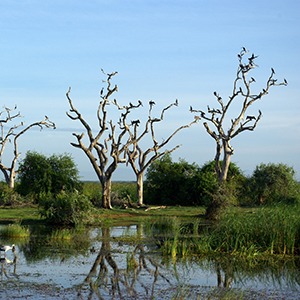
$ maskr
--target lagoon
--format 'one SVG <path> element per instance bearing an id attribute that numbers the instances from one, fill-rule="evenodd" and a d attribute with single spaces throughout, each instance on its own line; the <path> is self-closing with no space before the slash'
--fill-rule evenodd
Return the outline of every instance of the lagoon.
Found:
<path id="1" fill-rule="evenodd" d="M 251 296 L 255 299 L 280 299 L 284 296 L 288 299 L 297 299 L 299 294 L 300 276 L 300 258 L 290 257 L 276 261 L 259 261 L 253 260 L 246 262 L 229 254 L 219 255 L 212 257 L 203 257 L 193 256 L 186 258 L 170 258 L 162 255 L 155 236 L 151 235 L 142 224 L 129 226 L 120 226 L 101 228 L 79 228 L 69 237 L 61 238 L 52 234 L 62 229 L 46 226 L 29 226 L 31 236 L 24 238 L 11 238 L 1 241 L 2 244 L 16 244 L 16 256 L 10 251 L 6 253 L 8 261 L 1 259 L 1 274 L 0 295 L 2 300 L 12 295 L 16 297 L 28 295 L 28 299 L 111 299 L 142 299 L 208 299 L 209 295 L 214 295 L 215 299 L 228 299 L 223 295 L 230 295 L 231 299 L 247 299 Z M 176 293 L 182 294 L 180 298 L 174 298 Z"/>

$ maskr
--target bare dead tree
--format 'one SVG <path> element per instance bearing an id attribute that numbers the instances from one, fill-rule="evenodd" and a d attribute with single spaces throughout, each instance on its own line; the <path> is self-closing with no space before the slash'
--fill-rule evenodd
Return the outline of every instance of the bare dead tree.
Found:
<path id="1" fill-rule="evenodd" d="M 128 150 L 128 161 L 130 164 L 136 176 L 137 182 L 137 189 L 136 194 L 138 205 L 143 205 L 143 183 L 144 173 L 148 166 L 156 160 L 165 154 L 170 153 L 174 151 L 182 145 L 176 145 L 173 149 L 169 150 L 159 153 L 159 150 L 168 144 L 169 141 L 182 129 L 190 127 L 192 124 L 197 122 L 196 119 L 187 125 L 181 126 L 174 131 L 168 138 L 164 139 L 159 143 L 155 137 L 154 124 L 163 121 L 164 117 L 164 113 L 173 106 L 178 106 L 178 101 L 176 98 L 176 101 L 163 109 L 160 118 L 152 118 L 151 115 L 152 109 L 155 102 L 151 100 L 149 103 L 149 116 L 147 121 L 145 124 L 145 128 L 143 132 L 139 135 L 137 129 L 139 125 L 139 122 L 132 122 L 133 131 L 130 129 L 131 138 L 134 142 L 132 146 L 132 150 Z M 153 143 L 153 146 L 149 147 L 147 150 L 143 151 L 139 145 L 139 143 L 144 136 L 150 132 Z M 147 159 L 148 155 L 152 155 Z"/>
<path id="2" fill-rule="evenodd" d="M 134 141 L 128 138 L 129 127 L 126 122 L 126 118 L 132 109 L 138 108 L 141 104 L 135 105 L 131 103 L 127 106 L 120 106 L 116 99 L 109 101 L 109 97 L 118 90 L 117 84 L 112 88 L 111 81 L 112 77 L 118 73 L 116 72 L 109 74 L 105 73 L 102 69 L 102 71 L 107 77 L 107 91 L 104 93 L 104 88 L 101 90 L 100 95 L 101 100 L 97 110 L 97 116 L 99 127 L 98 133 L 94 135 L 92 129 L 78 110 L 74 107 L 70 97 L 71 87 L 66 95 L 68 99 L 70 107 L 70 112 L 76 116 L 73 116 L 67 112 L 68 117 L 73 120 L 78 120 L 82 124 L 86 131 L 89 141 L 87 147 L 83 141 L 84 133 L 79 134 L 73 133 L 73 134 L 77 139 L 77 143 L 71 143 L 71 145 L 77 148 L 82 149 L 89 159 L 96 174 L 102 186 L 102 208 L 111 209 L 111 180 L 113 172 L 117 169 L 118 163 L 126 163 L 126 155 L 128 148 Z M 109 104 L 113 104 L 121 110 L 124 111 L 121 115 L 119 123 L 119 127 L 120 131 L 116 131 L 116 127 L 111 120 L 107 121 L 107 111 L 106 109 Z M 105 136 L 105 134 L 109 129 L 109 134 Z M 112 161 L 108 159 L 111 157 Z"/>
<path id="3" fill-rule="evenodd" d="M 207 114 L 202 110 L 196 110 L 190 107 L 190 111 L 196 113 L 200 113 L 200 116 L 194 116 L 200 119 L 204 119 L 214 126 L 216 131 L 211 129 L 207 122 L 202 123 L 208 133 L 216 142 L 215 168 L 219 182 L 222 182 L 226 180 L 231 157 L 234 153 L 234 148 L 230 145 L 230 141 L 239 134 L 247 130 L 252 131 L 255 129 L 262 115 L 260 109 L 257 117 L 253 116 L 247 116 L 245 117 L 247 109 L 256 101 L 261 99 L 264 95 L 268 94 L 270 88 L 273 86 L 288 85 L 285 78 L 282 83 L 277 83 L 277 79 L 274 79 L 275 72 L 273 68 L 271 68 L 271 73 L 266 83 L 266 87 L 261 90 L 258 94 L 251 94 L 251 88 L 255 81 L 254 77 L 248 77 L 249 72 L 258 66 L 254 61 L 258 58 L 254 54 L 248 55 L 248 58 L 244 57 L 251 52 L 249 52 L 243 47 L 241 51 L 238 55 L 238 61 L 239 63 L 235 80 L 234 81 L 232 96 L 229 96 L 229 100 L 225 103 L 217 92 L 213 92 L 220 107 L 219 109 L 211 109 L 208 105 Z M 231 119 L 231 124 L 227 132 L 224 128 L 224 121 L 230 106 L 237 98 L 243 98 L 242 105 L 239 115 L 235 119 Z M 220 157 L 223 150 L 223 162 L 221 167 L 220 163 Z"/>
<path id="4" fill-rule="evenodd" d="M 16 175 L 19 171 L 16 168 L 16 163 L 21 154 L 18 149 L 18 138 L 21 136 L 31 128 L 38 126 L 41 131 L 44 127 L 49 128 L 51 127 L 55 129 L 55 124 L 49 120 L 47 116 L 42 120 L 38 122 L 33 123 L 29 125 L 22 130 L 18 132 L 15 131 L 24 125 L 24 122 L 19 123 L 18 125 L 14 125 L 7 130 L 5 130 L 5 125 L 17 118 L 22 117 L 20 112 L 16 112 L 17 106 L 11 109 L 4 106 L 4 110 L 0 112 L 0 124 L 1 129 L 0 146 L 0 169 L 5 177 L 5 181 L 11 189 L 13 189 Z M 13 156 L 10 167 L 5 166 L 2 161 L 5 148 L 7 142 L 13 142 Z M 2 115 L 4 115 L 2 120 Z"/>

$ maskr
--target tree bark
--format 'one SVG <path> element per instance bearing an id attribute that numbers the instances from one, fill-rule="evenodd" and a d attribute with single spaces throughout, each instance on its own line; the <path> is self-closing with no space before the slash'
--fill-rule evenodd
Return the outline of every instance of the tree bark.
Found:
<path id="1" fill-rule="evenodd" d="M 226 180 L 227 178 L 228 171 L 229 169 L 231 156 L 233 155 L 232 151 L 229 147 L 228 143 L 230 143 L 227 141 L 225 142 L 224 143 L 224 153 L 222 165 L 221 171 L 218 178 L 219 182 L 222 182 Z"/>
<path id="2" fill-rule="evenodd" d="M 111 202 L 111 177 L 104 177 L 106 178 L 102 178 L 101 182 L 102 188 L 102 208 L 108 209 L 112 209 Z"/>
<path id="3" fill-rule="evenodd" d="M 1 166 L 0 167 L 0 168 L 5 178 L 5 180 L 10 189 L 14 189 L 14 182 L 15 176 L 15 172 L 9 172 Z"/>
<path id="4" fill-rule="evenodd" d="M 143 181 L 144 171 L 142 172 L 140 172 L 136 175 L 137 179 L 137 185 L 136 196 L 138 205 L 143 205 Z"/>

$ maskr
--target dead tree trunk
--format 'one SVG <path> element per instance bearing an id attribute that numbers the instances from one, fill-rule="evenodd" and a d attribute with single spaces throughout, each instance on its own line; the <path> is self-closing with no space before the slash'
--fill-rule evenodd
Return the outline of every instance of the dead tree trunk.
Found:
<path id="1" fill-rule="evenodd" d="M 236 77 L 234 81 L 233 92 L 227 103 L 223 103 L 222 99 L 217 92 L 213 92 L 219 105 L 218 109 L 207 107 L 207 114 L 202 110 L 195 110 L 190 106 L 190 112 L 200 113 L 200 116 L 195 116 L 198 120 L 203 119 L 209 121 L 215 128 L 215 132 L 211 129 L 207 122 L 202 123 L 209 135 L 216 141 L 215 167 L 219 182 L 222 182 L 226 180 L 231 157 L 235 153 L 229 142 L 240 133 L 247 130 L 252 132 L 255 128 L 262 115 L 260 109 L 257 117 L 249 115 L 245 117 L 247 109 L 254 102 L 261 99 L 264 95 L 268 94 L 269 90 L 272 86 L 287 85 L 287 81 L 284 79 L 282 83 L 277 83 L 277 79 L 273 78 L 275 72 L 273 68 L 271 68 L 271 74 L 268 79 L 265 87 L 257 94 L 251 94 L 251 88 L 255 81 L 254 77 L 248 77 L 250 71 L 256 67 L 255 59 L 258 57 L 253 54 L 248 57 L 246 62 L 244 63 L 243 59 L 249 52 L 243 47 L 241 52 L 238 55 L 238 59 L 239 63 Z M 227 116 L 229 108 L 234 100 L 242 97 L 242 106 L 239 114 L 235 119 L 231 119 L 231 124 L 228 130 L 224 130 L 224 121 Z M 222 167 L 220 165 L 220 157 L 223 150 L 224 152 Z"/>
<path id="2" fill-rule="evenodd" d="M 207 107 L 207 114 L 202 110 L 194 110 L 191 106 L 189 111 L 193 112 L 200 113 L 200 116 L 195 116 L 198 120 L 203 119 L 210 122 L 214 128 L 212 130 L 206 121 L 203 124 L 207 132 L 216 142 L 215 168 L 219 184 L 219 190 L 215 192 L 214 198 L 206 210 L 206 218 L 217 218 L 226 207 L 229 201 L 230 195 L 224 184 L 226 181 L 231 157 L 234 153 L 234 150 L 230 144 L 231 140 L 243 131 L 253 131 L 256 127 L 258 122 L 261 118 L 262 114 L 260 110 L 257 117 L 249 115 L 246 116 L 246 112 L 251 104 L 260 99 L 269 92 L 271 86 L 287 85 L 286 79 L 281 83 L 277 83 L 277 79 L 273 78 L 275 72 L 271 67 L 271 74 L 268 79 L 265 87 L 257 94 L 252 94 L 251 89 L 256 80 L 252 77 L 248 77 L 250 71 L 257 66 L 255 62 L 257 57 L 253 54 L 244 62 L 244 56 L 249 53 L 244 47 L 238 55 L 238 59 L 239 63 L 236 77 L 234 81 L 233 92 L 228 101 L 223 103 L 222 99 L 217 92 L 213 92 L 219 105 L 218 109 Z M 228 130 L 224 130 L 224 123 L 229 109 L 234 100 L 241 98 L 242 107 L 238 116 L 229 122 L 230 126 Z M 223 150 L 223 161 L 221 167 L 220 157 Z"/>
<path id="3" fill-rule="evenodd" d="M 151 100 L 149 103 L 149 114 L 148 119 L 145 125 L 145 130 L 139 135 L 137 131 L 140 121 L 138 120 L 131 123 L 133 127 L 133 131 L 129 130 L 131 138 L 134 142 L 132 144 L 133 149 L 128 151 L 127 162 L 129 162 L 136 176 L 137 180 L 137 191 L 136 195 L 138 204 L 143 205 L 144 204 L 143 197 L 143 179 L 144 173 L 148 166 L 156 160 L 165 154 L 170 153 L 174 151 L 182 145 L 178 145 L 170 150 L 166 150 L 161 153 L 157 152 L 162 148 L 182 129 L 190 127 L 192 124 L 197 122 L 196 119 L 189 124 L 182 126 L 178 128 L 167 138 L 160 143 L 156 140 L 154 128 L 155 123 L 163 121 L 165 111 L 166 111 L 173 106 L 178 106 L 178 102 L 177 98 L 176 101 L 163 109 L 160 118 L 153 118 L 151 115 L 152 109 L 155 102 Z M 145 152 L 140 148 L 139 143 L 141 140 L 150 130 L 153 143 L 153 146 L 148 148 Z M 149 154 L 153 155 L 147 160 Z"/>
<path id="4" fill-rule="evenodd" d="M 137 204 L 139 205 L 143 205 L 143 184 L 144 170 L 143 172 L 139 172 L 136 176 L 137 180 L 137 188 L 136 192 Z"/>
<path id="5" fill-rule="evenodd" d="M 134 105 L 131 103 L 127 106 L 120 106 L 115 98 L 113 101 L 109 100 L 112 94 L 118 90 L 117 85 L 112 88 L 111 85 L 111 78 L 118 73 L 107 74 L 103 72 L 108 77 L 107 82 L 107 90 L 106 94 L 102 88 L 100 95 L 101 100 L 97 110 L 97 115 L 99 127 L 97 134 L 94 134 L 91 128 L 76 108 L 73 105 L 70 95 L 71 88 L 66 94 L 70 107 L 70 112 L 76 116 L 73 116 L 67 112 L 68 117 L 74 120 L 79 120 L 83 126 L 87 133 L 89 142 L 87 147 L 83 142 L 84 133 L 78 134 L 72 133 L 77 139 L 77 143 L 71 143 L 72 146 L 83 150 L 91 163 L 94 170 L 102 186 L 102 208 L 111 209 L 111 178 L 119 163 L 125 163 L 128 148 L 135 140 L 130 136 L 128 136 L 129 128 L 126 122 L 126 118 L 132 109 L 137 108 L 142 104 Z M 107 112 L 106 107 L 110 104 L 117 106 L 119 110 L 124 110 L 120 117 L 118 129 L 111 121 L 107 121 Z"/>
<path id="6" fill-rule="evenodd" d="M 33 123 L 29 125 L 18 133 L 15 133 L 16 129 L 24 125 L 24 122 L 21 122 L 19 125 L 11 126 L 5 133 L 4 124 L 9 122 L 16 118 L 21 117 L 20 112 L 13 114 L 11 112 L 16 110 L 17 106 L 11 109 L 4 107 L 5 111 L 0 112 L 0 117 L 4 113 L 6 113 L 6 117 L 4 119 L 0 119 L 1 136 L 0 139 L 0 169 L 4 176 L 5 180 L 9 187 L 9 188 L 14 189 L 16 173 L 17 175 L 18 171 L 16 168 L 16 163 L 21 154 L 18 150 L 18 138 L 23 135 L 31 128 L 37 126 L 42 130 L 44 127 L 49 128 L 51 127 L 55 129 L 55 124 L 49 120 L 47 116 L 41 121 Z M 13 137 L 13 158 L 10 167 L 5 166 L 2 162 L 2 159 L 5 148 L 7 142 L 10 142 Z"/>
<path id="7" fill-rule="evenodd" d="M 111 200 L 111 177 L 104 177 L 101 182 L 102 188 L 102 208 L 108 209 L 112 209 L 111 203 L 110 198 Z"/>

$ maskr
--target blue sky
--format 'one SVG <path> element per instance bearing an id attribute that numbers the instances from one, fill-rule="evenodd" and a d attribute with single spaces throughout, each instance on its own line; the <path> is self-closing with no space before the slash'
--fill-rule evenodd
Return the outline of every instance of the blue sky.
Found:
<path id="1" fill-rule="evenodd" d="M 73 148 L 69 142 L 75 142 L 72 132 L 80 133 L 84 130 L 79 123 L 70 120 L 65 114 L 69 109 L 65 93 L 72 87 L 71 95 L 74 104 L 92 126 L 97 129 L 96 111 L 104 78 L 101 68 L 108 72 L 120 72 L 113 79 L 120 89 L 115 96 L 122 105 L 140 100 L 146 105 L 151 98 L 157 103 L 152 112 L 158 116 L 162 108 L 178 99 L 180 107 L 173 107 L 166 115 L 165 121 L 157 127 L 157 137 L 164 138 L 180 125 L 188 124 L 194 117 L 189 111 L 190 105 L 198 109 L 206 109 L 207 105 L 218 108 L 213 94 L 215 90 L 225 99 L 230 95 L 238 64 L 237 55 L 243 46 L 260 56 L 257 61 L 259 67 L 251 74 L 256 80 L 255 89 L 263 88 L 273 66 L 278 80 L 288 79 L 289 86 L 272 88 L 269 94 L 249 108 L 249 114 L 257 114 L 259 109 L 263 112 L 263 116 L 254 132 L 245 132 L 235 138 L 231 144 L 236 149 L 232 159 L 247 174 L 251 174 L 257 164 L 264 163 L 284 163 L 294 167 L 300 181 L 300 118 L 300 79 L 299 72 L 300 34 L 300 1 L 196 1 L 192 0 L 128 1 L 124 0 L 96 1 L 29 1 L 0 0 L 0 105 L 11 107 L 17 104 L 26 124 L 42 119 L 45 114 L 58 125 L 56 130 L 33 130 L 19 139 L 19 149 L 23 158 L 27 150 L 34 150 L 49 155 L 55 153 L 70 153 L 77 164 L 83 180 L 96 180 L 95 173 L 81 150 Z M 215 143 L 200 123 L 178 133 L 167 148 L 183 144 L 172 156 L 175 161 L 180 157 L 201 165 L 215 157 Z M 120 165 L 112 180 L 134 180 L 131 168 Z M 9 145 L 3 157 L 5 163 L 10 161 Z M 139 118 L 147 117 L 147 107 L 139 111 Z M 232 107 L 232 116 L 237 115 L 239 104 Z M 111 112 L 111 119 L 118 117 Z"/>

